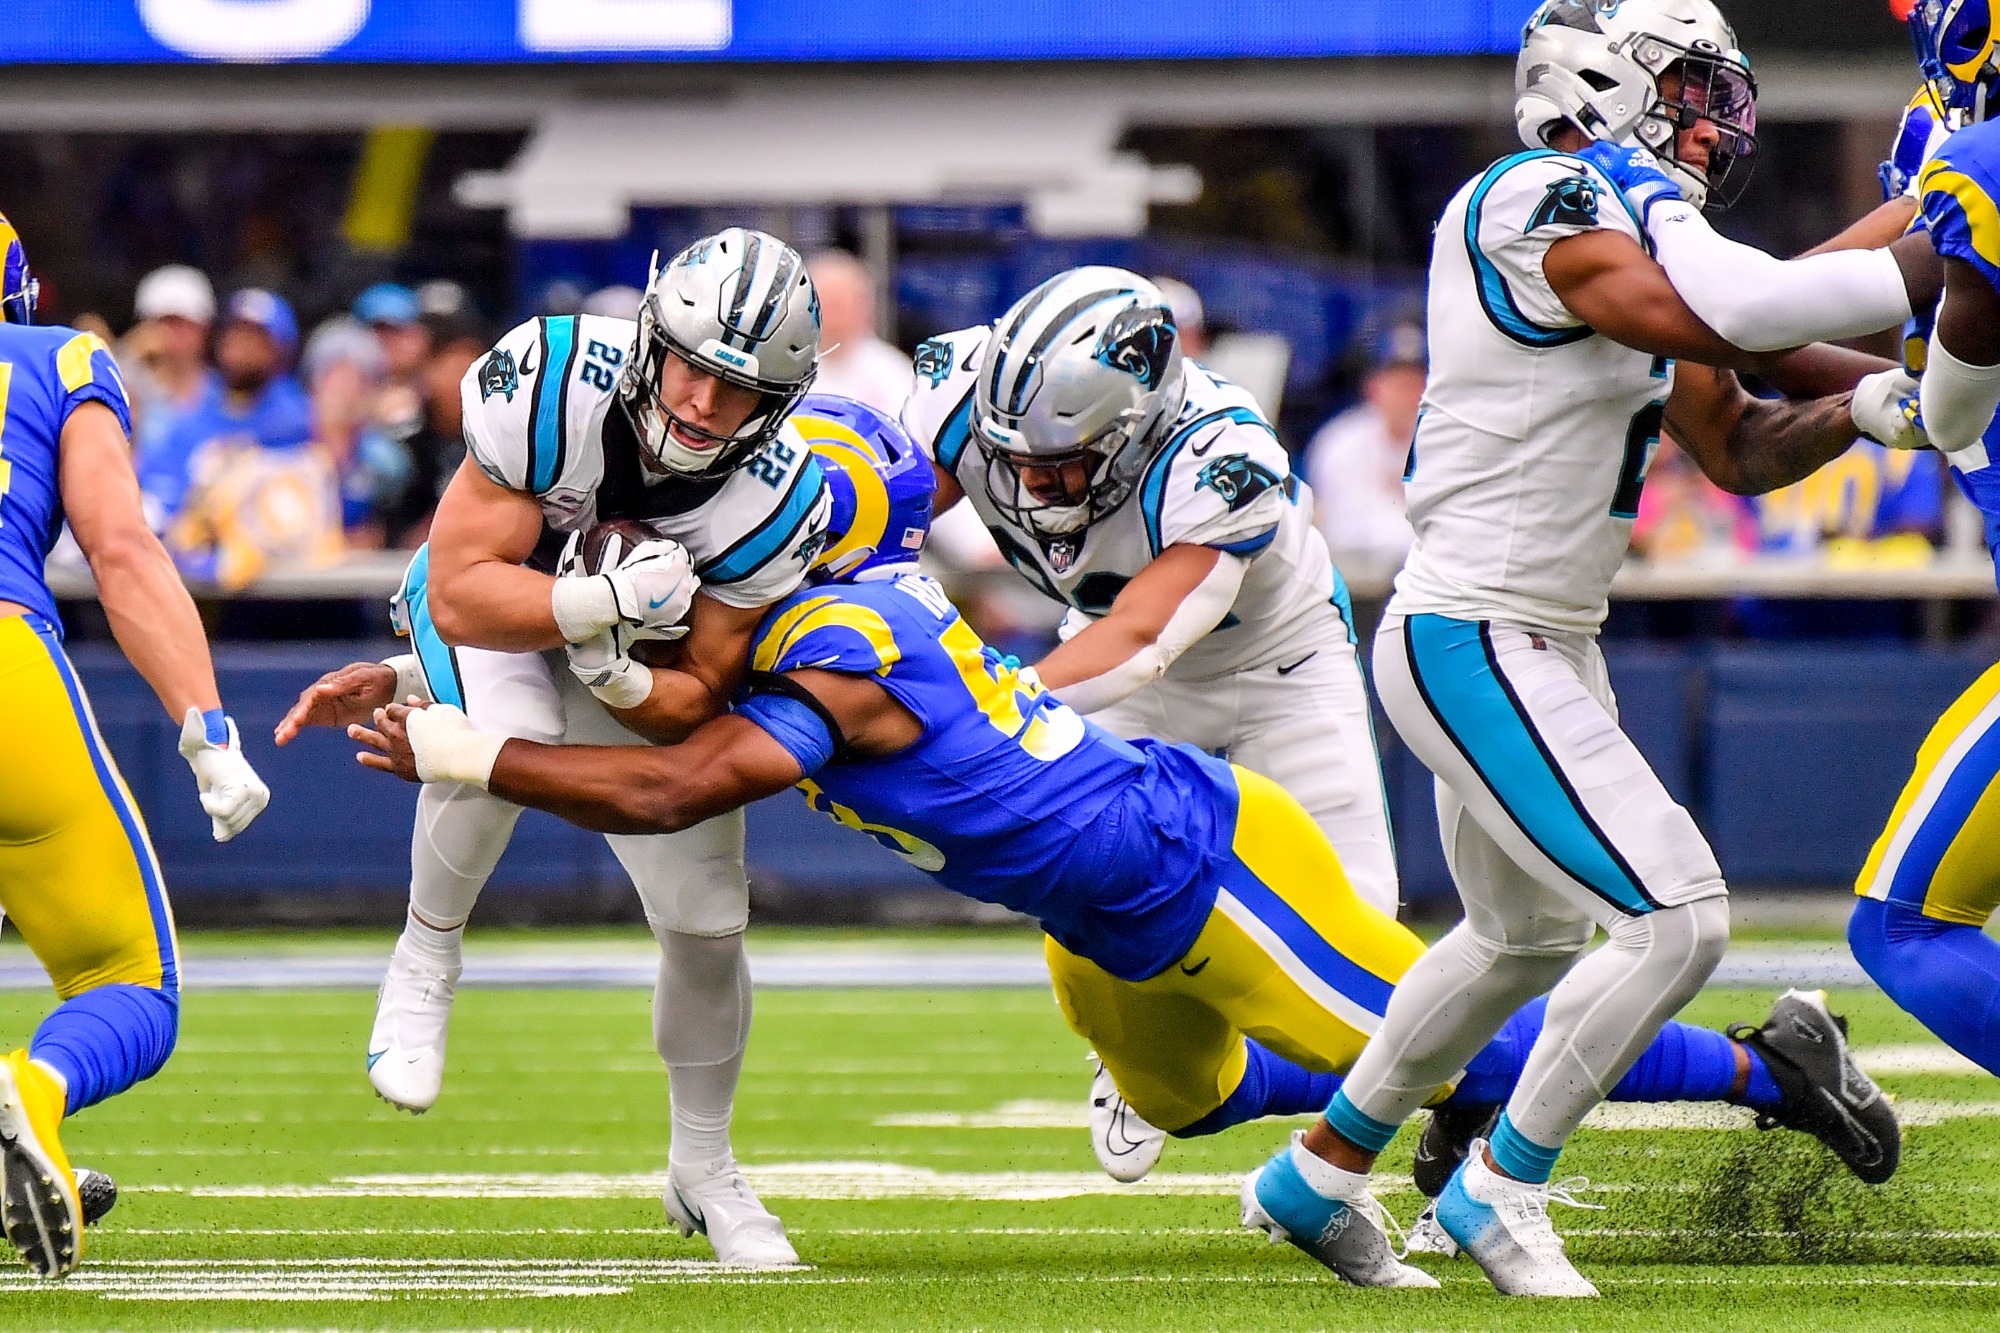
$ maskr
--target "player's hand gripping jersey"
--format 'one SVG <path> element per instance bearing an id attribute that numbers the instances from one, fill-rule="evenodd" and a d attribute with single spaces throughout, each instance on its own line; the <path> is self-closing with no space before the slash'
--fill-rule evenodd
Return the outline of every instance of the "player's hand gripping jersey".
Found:
<path id="1" fill-rule="evenodd" d="M 1334 605 L 1345 618 L 1347 598 L 1322 537 L 1312 524 L 1310 491 L 1290 473 L 1289 457 L 1248 393 L 1192 362 L 1187 363 L 1185 406 L 1125 502 L 1081 531 L 1046 544 L 1004 517 L 992 505 L 984 474 L 987 460 L 971 437 L 972 392 L 991 329 L 982 325 L 931 340 L 917 349 L 915 390 L 903 410 L 903 424 L 930 457 L 956 478 L 1011 565 L 1038 588 L 1070 608 L 1064 638 L 1108 612 L 1122 588 L 1170 545 L 1208 546 L 1253 559 L 1232 609 L 1218 628 L 1176 660 L 1166 673 L 1171 680 L 1209 680 L 1296 654 L 1291 645 Z"/>
<path id="2" fill-rule="evenodd" d="M 1124 979 L 1155 975 L 1185 954 L 1213 908 L 1231 851 L 1238 788 L 1229 766 L 1189 748 L 1144 740 L 1127 744 L 1085 721 L 984 645 L 937 584 L 914 574 L 888 582 L 839 584 L 801 590 L 769 613 L 753 646 L 753 673 L 824 669 L 874 678 L 924 725 L 923 738 L 892 757 L 873 759 L 842 755 L 809 768 L 801 787 L 814 808 L 867 835 L 957 892 L 1034 916 L 1057 942 Z"/>
<path id="3" fill-rule="evenodd" d="M 63 519 L 59 488 L 58 443 L 70 413 L 85 402 L 99 402 L 113 410 L 128 435 L 131 427 L 129 407 L 120 375 L 108 349 L 98 336 L 59 326 L 39 326 L 0 323 L 0 600 L 14 601 L 60 626 L 55 600 L 45 581 L 44 564 L 61 530 Z"/>
<path id="4" fill-rule="evenodd" d="M 1625 553 L 1672 384 L 1673 364 L 1598 336 L 1564 307 L 1543 274 L 1542 260 L 1554 242 L 1598 228 L 1616 229 L 1651 247 L 1619 191 L 1588 162 L 1545 149 L 1515 154 L 1473 179 L 1448 204 L 1436 229 L 1429 278 L 1430 373 L 1405 485 L 1416 542 L 1397 581 L 1392 610 L 1594 633 L 1606 615 L 1609 584 Z"/>

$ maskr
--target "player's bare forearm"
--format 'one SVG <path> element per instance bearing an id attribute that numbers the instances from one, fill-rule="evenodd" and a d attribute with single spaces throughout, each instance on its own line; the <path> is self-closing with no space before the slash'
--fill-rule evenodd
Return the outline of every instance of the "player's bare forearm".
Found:
<path id="1" fill-rule="evenodd" d="M 1756 399 L 1743 390 L 1733 374 L 1703 366 L 1680 366 L 1667 407 L 1665 425 L 1711 481 L 1732 494 L 1758 496 L 1804 479 L 1850 447 L 1858 435 L 1849 412 L 1849 394 L 1802 401 Z"/>
<path id="2" fill-rule="evenodd" d="M 623 725 L 638 735 L 661 744 L 675 744 L 688 738 L 696 729 L 722 714 L 742 683 L 747 666 L 751 639 L 767 608 L 735 608 L 703 592 L 696 596 L 690 616 L 690 631 L 682 641 L 680 662 L 676 668 L 652 667 L 653 688 L 646 700 L 635 709 L 611 710 Z"/>
<path id="3" fill-rule="evenodd" d="M 1036 666 L 1037 674 L 1047 688 L 1058 691 L 1082 681 L 1106 677 L 1161 642 L 1163 634 L 1192 594 L 1227 557 L 1215 548 L 1176 544 L 1160 554 L 1121 590 L 1108 613 L 1047 654 Z M 1193 627 L 1196 637 L 1214 627 L 1228 611 L 1228 597 L 1223 597 L 1209 623 Z"/>
<path id="4" fill-rule="evenodd" d="M 1893 367 L 1895 363 L 1874 355 L 1833 344 L 1817 343 L 1777 355 L 1758 368 L 1757 374 L 1775 389 L 1793 398 L 1818 398 L 1848 392 L 1865 376 Z"/>
<path id="5" fill-rule="evenodd" d="M 518 804 L 543 809 L 588 830 L 617 834 L 674 833 L 792 786 L 802 776 L 798 763 L 760 728 L 740 717 L 718 718 L 681 745 L 655 749 L 631 747 L 559 747 L 511 739 L 500 751 L 488 783 L 491 793 Z"/>
<path id="6" fill-rule="evenodd" d="M 551 605 L 552 577 L 521 565 L 533 552 L 543 529 L 540 507 L 533 497 L 498 486 L 468 459 L 454 476 L 441 499 L 433 521 L 429 555 L 428 604 L 434 626 L 448 643 L 503 651 L 534 651 L 563 646 Z"/>
<path id="7" fill-rule="evenodd" d="M 1801 258 L 1842 250 L 1875 249 L 1890 246 L 1904 236 L 1917 212 L 1917 200 L 1906 196 L 1883 203 L 1828 240 L 1802 253 Z"/>
<path id="8" fill-rule="evenodd" d="M 58 480 L 66 517 L 98 583 L 100 600 L 117 643 L 177 722 L 191 706 L 205 712 L 220 706 L 211 657 L 199 614 L 168 552 L 147 526 L 127 440 L 116 416 L 101 403 L 87 402 L 77 407 L 63 426 Z"/>

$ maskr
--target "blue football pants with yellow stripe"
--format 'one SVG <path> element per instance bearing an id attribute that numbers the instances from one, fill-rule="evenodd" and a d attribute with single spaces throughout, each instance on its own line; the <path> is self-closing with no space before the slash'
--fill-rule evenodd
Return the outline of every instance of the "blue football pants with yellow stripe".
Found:
<path id="1" fill-rule="evenodd" d="M 1980 929 L 2000 903 L 2000 665 L 1988 671 L 1947 710 L 1921 746 L 1914 771 L 1856 881 L 1859 898 L 1848 927 L 1855 958 L 1893 1000 L 1956 1050 L 2000 1075 L 2000 946 Z"/>
<path id="2" fill-rule="evenodd" d="M 1354 894 L 1331 847 L 1307 813 L 1273 783 L 1238 768 L 1240 802 L 1231 863 L 1207 925 L 1181 960 L 1153 978 L 1135 982 L 1118 979 L 1050 939 L 1044 944 L 1058 1002 L 1071 1028 L 1093 1044 L 1126 1101 L 1148 1122 L 1184 1138 L 1209 1133 L 1262 1116 L 1306 1113 L 1326 1106 L 1381 1018 L 1395 983 L 1424 949 L 1420 938 Z M 1667 1024 L 1609 1094 L 1616 1101 L 1734 1100 L 1761 1109 L 1777 1104 L 1777 1089 L 1753 1051 L 1741 1094 L 1735 1046 L 1723 1034 L 1674 1022 Z M 1504 1102 L 1518 1082 L 1545 1021 L 1546 1001 L 1535 1001 L 1502 1023 L 1498 1034 L 1472 1058 L 1448 1100 L 1455 1105 L 1488 1106 Z"/>
<path id="3" fill-rule="evenodd" d="M 176 1044 L 179 999 L 177 943 L 169 904 L 142 818 L 95 726 L 86 697 L 53 627 L 37 615 L 0 618 L 0 908 L 50 974 L 61 1004 L 39 1027 L 28 1049 L 66 1079 L 70 1113 L 104 1099 L 159 1071 Z"/>

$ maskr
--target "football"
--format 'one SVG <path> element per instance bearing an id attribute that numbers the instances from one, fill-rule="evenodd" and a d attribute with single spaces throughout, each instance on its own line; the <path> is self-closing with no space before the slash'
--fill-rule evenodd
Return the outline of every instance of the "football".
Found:
<path id="1" fill-rule="evenodd" d="M 604 573 L 616 568 L 634 548 L 647 541 L 662 538 L 666 535 L 643 521 L 627 519 L 611 519 L 597 523 L 586 531 L 578 548 L 578 560 L 581 574 L 592 575 Z"/>

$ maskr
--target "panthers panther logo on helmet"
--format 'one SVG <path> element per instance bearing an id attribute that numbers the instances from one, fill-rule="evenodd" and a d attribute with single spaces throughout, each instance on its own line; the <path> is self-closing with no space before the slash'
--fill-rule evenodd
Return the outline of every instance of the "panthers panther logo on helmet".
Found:
<path id="1" fill-rule="evenodd" d="M 1177 334 L 1171 311 L 1163 306 L 1133 306 L 1120 311 L 1105 327 L 1097 347 L 1096 358 L 1102 364 L 1131 373 L 1148 391 L 1159 388 L 1168 371 Z"/>

